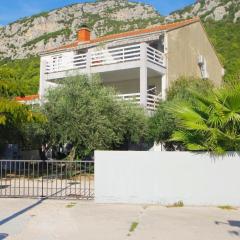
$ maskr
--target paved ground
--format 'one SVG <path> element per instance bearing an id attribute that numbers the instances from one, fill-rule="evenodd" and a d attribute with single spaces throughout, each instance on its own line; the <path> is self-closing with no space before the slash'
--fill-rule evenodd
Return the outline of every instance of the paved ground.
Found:
<path id="1" fill-rule="evenodd" d="M 0 240 L 5 239 L 32 240 L 76 240 L 80 239 L 93 240 L 175 240 L 217 240 L 240 239 L 240 210 L 224 210 L 212 207 L 210 208 L 193 208 L 189 207 L 179 208 L 168 208 L 160 206 L 126 205 L 97 205 L 92 202 L 87 202 L 79 201 L 77 202 L 49 200 L 43 201 L 20 199 L 0 199 Z M 138 223 L 133 233 L 129 231 L 134 222 Z"/>

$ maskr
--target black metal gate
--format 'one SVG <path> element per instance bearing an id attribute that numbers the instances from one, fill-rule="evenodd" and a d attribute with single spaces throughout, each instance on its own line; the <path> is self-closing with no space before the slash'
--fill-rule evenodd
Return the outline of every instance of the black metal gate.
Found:
<path id="1" fill-rule="evenodd" d="M 27 161 L 23 160 L 0 160 L 0 198 L 42 198 L 65 199 L 94 199 L 94 162 L 92 161 L 35 161 L 31 160 Z"/>

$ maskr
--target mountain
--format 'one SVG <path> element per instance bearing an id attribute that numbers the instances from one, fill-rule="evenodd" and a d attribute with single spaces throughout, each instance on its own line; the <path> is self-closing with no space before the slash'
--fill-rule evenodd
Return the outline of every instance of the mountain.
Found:
<path id="1" fill-rule="evenodd" d="M 13 59 L 26 57 L 37 54 L 45 49 L 54 48 L 73 41 L 76 37 L 76 33 L 80 26 L 85 23 L 92 29 L 93 35 L 98 36 L 140 28 L 144 28 L 148 26 L 161 23 L 164 19 L 152 6 L 126 0 L 97 0 L 99 1 L 75 4 L 47 12 L 43 12 L 33 16 L 24 18 L 0 28 L 0 59 L 9 58 Z"/>
<path id="2" fill-rule="evenodd" d="M 210 20 L 220 21 L 221 20 L 230 21 L 235 23 L 240 22 L 240 0 L 199 0 L 194 3 L 194 4 L 187 6 L 184 8 L 180 10 L 175 11 L 169 15 L 166 19 L 168 21 L 190 18 L 194 16 L 200 16 L 203 21 Z"/>
<path id="3" fill-rule="evenodd" d="M 98 36 L 141 28 L 145 28 L 151 25 L 160 24 L 164 22 L 175 21 L 196 16 L 200 16 L 211 40 L 226 71 L 225 78 L 225 82 L 240 77 L 240 11 L 239 4 L 240 0 L 200 0 L 193 4 L 175 12 L 166 17 L 161 16 L 152 6 L 140 3 L 123 0 L 114 1 L 112 0 L 95 0 L 97 2 L 76 4 L 21 19 L 4 27 L 0 28 L 0 84 L 14 83 L 18 91 L 24 94 L 33 94 L 37 92 L 39 81 L 39 57 L 35 57 L 40 52 L 46 49 L 53 48 L 71 42 L 76 39 L 76 32 L 83 23 L 87 24 L 92 30 L 93 35 Z"/>

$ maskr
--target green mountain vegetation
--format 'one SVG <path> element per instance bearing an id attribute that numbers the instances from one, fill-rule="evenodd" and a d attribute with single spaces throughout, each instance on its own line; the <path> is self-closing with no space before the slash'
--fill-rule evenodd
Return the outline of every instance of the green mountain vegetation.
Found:
<path id="1" fill-rule="evenodd" d="M 38 92 L 39 84 L 40 64 L 39 57 L 30 57 L 30 58 L 18 60 L 5 60 L 0 62 L 0 93 L 7 92 L 9 96 L 18 96 L 35 94 Z"/>
<path id="2" fill-rule="evenodd" d="M 240 75 L 240 23 L 235 23 L 228 21 L 223 20 L 221 21 L 215 21 L 211 20 L 204 23 L 209 36 L 214 46 L 217 51 L 219 57 L 226 71 L 225 77 L 223 78 L 227 81 L 230 81 Z"/>
<path id="3" fill-rule="evenodd" d="M 14 73 L 13 66 L 7 68 L 5 63 L 1 71 L 1 76 L 8 80 L 0 80 L 0 143 L 0 154 L 4 145 L 10 143 L 23 143 L 25 136 L 28 131 L 25 130 L 25 128 L 33 124 L 39 124 L 45 122 L 45 118 L 42 114 L 31 109 L 29 106 L 21 104 L 17 102 L 12 97 L 18 95 L 23 95 L 25 91 L 30 91 L 28 81 L 25 81 L 25 85 L 20 83 L 17 76 L 20 73 L 16 70 Z M 15 62 L 15 66 L 19 67 L 21 63 L 16 64 Z M 27 66 L 27 71 L 30 72 L 29 66 Z M 29 61 L 32 65 L 33 60 Z M 33 134 L 30 135 L 33 136 Z"/>

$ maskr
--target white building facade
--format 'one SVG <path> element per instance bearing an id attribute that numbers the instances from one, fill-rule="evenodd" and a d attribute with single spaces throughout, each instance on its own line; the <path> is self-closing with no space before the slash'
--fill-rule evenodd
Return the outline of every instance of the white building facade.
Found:
<path id="1" fill-rule="evenodd" d="M 61 79 L 71 76 L 75 76 L 83 74 L 99 74 L 102 82 L 106 86 L 114 87 L 120 99 L 134 101 L 149 111 L 155 111 L 160 101 L 166 99 L 166 92 L 169 85 L 168 72 L 169 57 L 168 52 L 168 37 L 169 31 L 184 27 L 199 21 L 198 19 L 189 19 L 181 22 L 157 26 L 150 28 L 132 31 L 130 32 L 110 35 L 103 37 L 91 39 L 91 35 L 90 30 L 85 27 L 79 30 L 77 41 L 71 44 L 55 49 L 47 51 L 41 54 L 40 87 L 39 93 L 40 99 L 43 99 L 48 89 L 52 87 L 56 87 Z M 196 58 L 196 64 L 198 64 L 198 58 Z M 199 68 L 199 73 L 203 70 Z"/>

